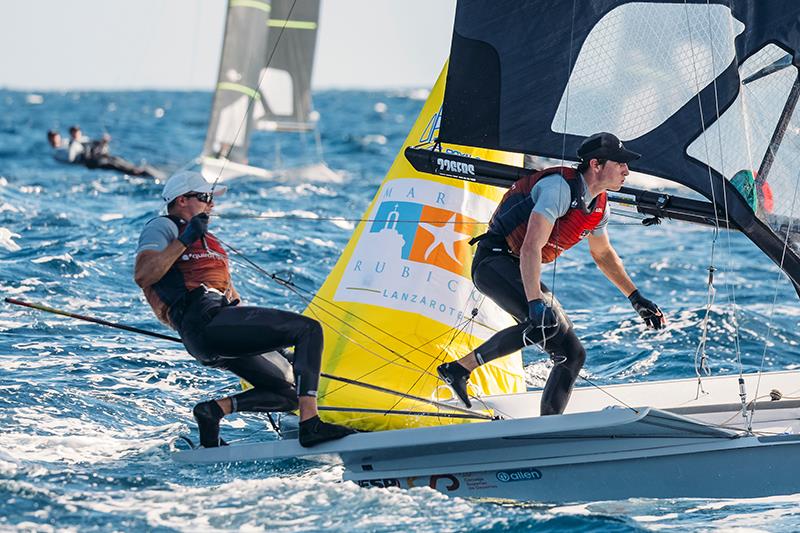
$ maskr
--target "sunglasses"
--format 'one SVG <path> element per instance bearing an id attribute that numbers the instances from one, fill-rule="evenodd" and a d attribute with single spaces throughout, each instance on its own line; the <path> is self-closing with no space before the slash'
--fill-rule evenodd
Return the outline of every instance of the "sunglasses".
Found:
<path id="1" fill-rule="evenodd" d="M 197 192 L 188 193 L 183 195 L 183 197 L 188 198 L 195 198 L 199 201 L 203 203 L 210 204 L 213 200 L 213 193 L 208 192 L 202 193 Z"/>

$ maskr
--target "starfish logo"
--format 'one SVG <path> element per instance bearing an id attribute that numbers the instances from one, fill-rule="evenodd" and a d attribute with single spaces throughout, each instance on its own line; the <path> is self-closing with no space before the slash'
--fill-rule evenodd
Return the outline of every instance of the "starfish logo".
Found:
<path id="1" fill-rule="evenodd" d="M 474 220 L 457 213 L 430 206 L 424 206 L 415 239 L 408 259 L 423 263 L 431 264 L 461 275 L 469 275 L 466 267 L 470 261 L 471 251 L 468 242 L 472 236 L 469 230 L 474 227 Z"/>

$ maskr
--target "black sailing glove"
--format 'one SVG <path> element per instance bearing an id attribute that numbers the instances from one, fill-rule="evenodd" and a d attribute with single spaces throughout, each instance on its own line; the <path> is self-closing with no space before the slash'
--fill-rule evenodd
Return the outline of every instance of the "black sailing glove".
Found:
<path id="1" fill-rule="evenodd" d="M 546 341 L 556 335 L 558 331 L 558 318 L 553 309 L 549 306 L 541 299 L 535 299 L 528 302 L 529 312 L 529 316 L 526 327 L 522 334 L 523 346 L 529 346 L 533 344 L 537 344 L 544 349 Z"/>
<path id="2" fill-rule="evenodd" d="M 528 302 L 529 312 L 529 322 L 535 327 L 543 327 L 547 328 L 556 327 L 558 324 L 558 320 L 555 313 L 551 307 L 545 304 L 545 302 L 541 299 L 536 299 Z"/>
<path id="3" fill-rule="evenodd" d="M 203 212 L 196 215 L 190 220 L 186 228 L 178 238 L 178 240 L 188 247 L 189 246 L 200 238 L 204 237 L 208 230 L 209 216 L 207 213 Z"/>
<path id="4" fill-rule="evenodd" d="M 643 297 L 636 289 L 628 298 L 636 312 L 640 315 L 648 327 L 652 329 L 660 329 L 664 328 L 666 324 L 666 320 L 660 308 L 653 302 Z"/>

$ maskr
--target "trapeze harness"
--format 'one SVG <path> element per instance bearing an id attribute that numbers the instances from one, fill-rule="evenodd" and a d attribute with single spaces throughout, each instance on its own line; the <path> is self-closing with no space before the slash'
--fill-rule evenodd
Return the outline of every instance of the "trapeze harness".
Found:
<path id="1" fill-rule="evenodd" d="M 238 305 L 238 300 L 231 301 L 232 285 L 226 252 L 214 235 L 208 232 L 204 238 L 192 243 L 159 281 L 145 289 L 145 296 L 158 317 L 178 331 L 187 351 L 202 364 L 228 370 L 250 383 L 254 388 L 231 397 L 234 411 L 272 412 L 294 410 L 297 406 L 297 396 L 316 396 L 318 385 L 323 342 L 322 329 L 316 320 L 291 312 L 275 309 Z M 294 346 L 294 355 L 291 367 L 286 359 L 275 352 Z M 179 236 L 188 225 L 178 217 L 167 215 L 177 225 Z"/>
<path id="2" fill-rule="evenodd" d="M 542 263 L 552 262 L 562 253 L 576 244 L 601 223 L 606 206 L 606 192 L 601 193 L 587 207 L 584 202 L 582 181 L 576 169 L 566 167 L 553 167 L 535 173 L 519 180 L 506 192 L 493 215 L 487 232 L 470 241 L 478 244 L 472 266 L 472 276 L 475 287 L 514 317 L 518 323 L 497 333 L 475 350 L 478 363 L 482 364 L 519 350 L 530 342 L 536 343 L 549 354 L 554 364 L 544 389 L 541 404 L 541 415 L 560 414 L 565 409 L 575 381 L 585 361 L 586 353 L 561 305 L 544 283 L 539 284 L 546 300 L 558 317 L 559 327 L 544 337 L 542 328 L 529 328 L 528 315 L 528 303 L 521 276 L 519 254 L 534 205 L 530 192 L 539 180 L 549 175 L 560 174 L 570 187 L 570 206 L 566 214 L 557 219 L 548 240 L 542 249 Z"/>

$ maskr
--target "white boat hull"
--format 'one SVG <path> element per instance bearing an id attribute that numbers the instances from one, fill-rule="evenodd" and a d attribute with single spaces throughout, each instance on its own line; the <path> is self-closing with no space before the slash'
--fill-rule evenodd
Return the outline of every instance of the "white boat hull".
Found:
<path id="1" fill-rule="evenodd" d="M 299 458 L 341 462 L 345 468 L 344 478 L 365 486 L 410 488 L 428 486 L 451 495 L 547 502 L 593 501 L 634 497 L 756 497 L 800 492 L 800 401 L 791 399 L 758 403 L 752 436 L 743 433 L 738 404 L 714 404 L 710 394 L 695 398 L 696 379 L 611 386 L 603 389 L 628 405 L 638 397 L 648 397 L 661 408 L 610 407 L 619 402 L 595 389 L 576 389 L 569 415 L 542 417 L 525 417 L 487 422 L 358 434 L 309 449 L 301 448 L 295 439 L 180 452 L 175 457 L 179 462 L 202 463 Z M 526 414 L 537 404 L 540 392 L 485 399 L 505 413 Z M 761 386 L 767 391 L 776 387 L 786 396 L 799 397 L 800 371 L 763 374 Z M 704 380 L 706 391 L 725 391 L 738 384 L 736 376 Z M 592 402 L 595 410 L 580 409 Z M 746 376 L 750 384 L 757 376 Z M 607 400 L 599 401 L 598 392 Z"/>
<path id="2" fill-rule="evenodd" d="M 713 441 L 703 445 L 677 445 L 663 441 L 652 441 L 653 448 L 670 447 L 672 453 L 666 454 L 644 448 L 633 452 L 593 453 L 589 456 L 560 456 L 556 459 L 537 459 L 533 456 L 500 465 L 465 469 L 455 465 L 434 474 L 376 478 L 374 474 L 347 472 L 344 477 L 364 486 L 409 488 L 427 486 L 453 496 L 561 503 L 635 498 L 745 498 L 800 493 L 800 482 L 797 475 L 800 470 L 800 437 L 794 436 L 783 441 L 774 436 L 772 441 L 750 437 L 733 441 Z M 475 453 L 480 456 L 506 452 L 502 448 Z"/>
<path id="3" fill-rule="evenodd" d="M 201 173 L 208 182 L 223 182 L 244 176 L 248 176 L 268 180 L 331 183 L 342 183 L 344 179 L 344 174 L 333 170 L 323 163 L 316 163 L 298 167 L 285 168 L 278 170 L 270 170 L 234 162 L 226 159 L 203 157 L 201 167 Z"/>
<path id="4" fill-rule="evenodd" d="M 201 172 L 204 178 L 210 182 L 222 182 L 243 176 L 252 176 L 264 179 L 271 179 L 275 177 L 275 173 L 265 169 L 235 162 L 222 158 L 202 157 Z"/>

